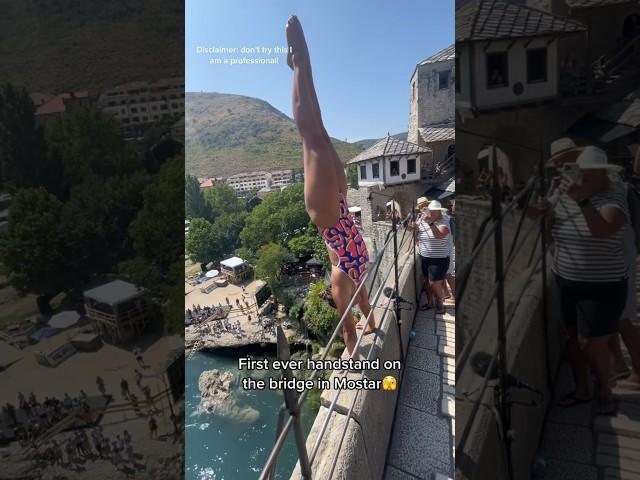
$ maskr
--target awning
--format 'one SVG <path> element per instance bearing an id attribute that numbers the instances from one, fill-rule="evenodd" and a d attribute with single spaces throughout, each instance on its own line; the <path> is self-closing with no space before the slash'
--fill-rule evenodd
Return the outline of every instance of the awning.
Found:
<path id="1" fill-rule="evenodd" d="M 361 207 L 353 206 L 355 207 L 349 207 L 348 209 L 350 213 L 357 213 L 361 212 Z"/>
<path id="2" fill-rule="evenodd" d="M 454 177 L 441 184 L 435 186 L 425 192 L 423 195 L 430 199 L 438 199 L 438 200 L 446 198 L 455 194 L 455 179 Z"/>
<path id="3" fill-rule="evenodd" d="M 623 137 L 636 132 L 636 129 L 627 125 L 619 124 L 597 118 L 591 115 L 587 115 L 576 122 L 567 131 L 570 135 L 590 140 L 600 145 L 604 145 Z"/>

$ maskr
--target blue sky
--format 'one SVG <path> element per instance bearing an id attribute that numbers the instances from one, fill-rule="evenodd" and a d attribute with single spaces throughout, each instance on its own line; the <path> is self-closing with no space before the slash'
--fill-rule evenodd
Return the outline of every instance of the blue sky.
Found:
<path id="1" fill-rule="evenodd" d="M 454 42 L 454 0 L 186 0 L 186 90 L 240 94 L 260 98 L 291 117 L 291 88 L 292 74 L 281 54 L 279 65 L 210 65 L 209 59 L 220 55 L 196 54 L 196 46 L 219 47 L 235 47 L 252 46 L 263 47 L 286 46 L 284 27 L 289 14 L 295 14 L 300 18 L 309 46 L 316 88 L 326 127 L 332 137 L 353 141 L 406 131 L 408 122 L 409 80 L 417 63 Z M 227 57 L 274 57 L 274 55 L 236 55 Z"/>

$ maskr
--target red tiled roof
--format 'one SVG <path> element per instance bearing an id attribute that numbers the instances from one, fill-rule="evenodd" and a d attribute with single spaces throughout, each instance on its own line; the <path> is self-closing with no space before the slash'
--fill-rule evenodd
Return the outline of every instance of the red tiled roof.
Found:
<path id="1" fill-rule="evenodd" d="M 41 105 L 36 109 L 36 115 L 46 115 L 51 114 L 62 113 L 66 111 L 66 107 L 63 100 L 62 96 L 56 96 L 47 101 Z"/>

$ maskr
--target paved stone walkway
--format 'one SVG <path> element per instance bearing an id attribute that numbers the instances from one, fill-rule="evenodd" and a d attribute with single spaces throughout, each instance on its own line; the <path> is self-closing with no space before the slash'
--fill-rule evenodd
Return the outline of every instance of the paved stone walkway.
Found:
<path id="1" fill-rule="evenodd" d="M 556 384 L 556 399 L 548 418 L 542 442 L 541 453 L 546 460 L 546 480 L 640 480 L 640 392 L 625 390 L 617 387 L 613 390 L 618 403 L 618 412 L 616 416 L 599 416 L 594 413 L 592 404 L 585 404 L 570 408 L 562 408 L 555 406 L 558 398 L 570 391 L 573 381 L 569 365 L 565 362 L 562 366 Z M 629 366 L 630 364 L 627 352 L 623 348 Z M 637 294 L 640 298 L 640 288 Z"/>
<path id="2" fill-rule="evenodd" d="M 445 315 L 435 315 L 434 310 L 418 313 L 413 326 L 416 335 L 411 339 L 407 353 L 405 370 L 400 388 L 399 401 L 390 444 L 384 480 L 446 480 L 453 476 L 454 462 L 455 402 L 455 307 L 448 307 Z"/>

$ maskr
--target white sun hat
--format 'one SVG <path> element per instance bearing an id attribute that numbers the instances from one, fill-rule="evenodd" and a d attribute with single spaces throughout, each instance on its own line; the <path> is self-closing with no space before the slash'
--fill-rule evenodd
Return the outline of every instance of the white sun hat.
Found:
<path id="1" fill-rule="evenodd" d="M 443 208 L 441 203 L 437 200 L 432 200 L 429 204 L 427 208 L 430 210 L 437 210 L 446 211 L 446 208 Z"/>
<path id="2" fill-rule="evenodd" d="M 609 163 L 606 152 L 599 148 L 594 146 L 589 146 L 584 148 L 577 158 L 576 163 L 581 170 L 585 170 L 604 169 L 618 172 L 624 169 L 623 167 Z"/>

